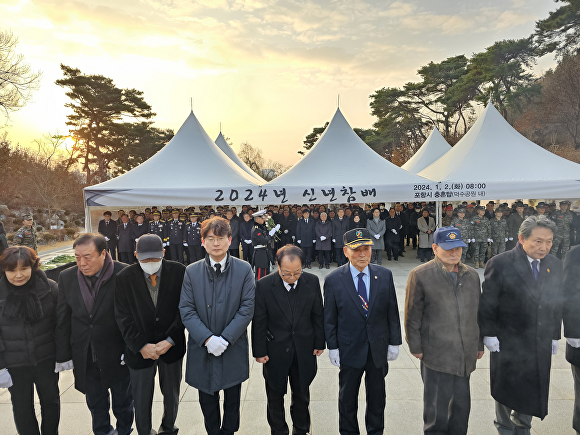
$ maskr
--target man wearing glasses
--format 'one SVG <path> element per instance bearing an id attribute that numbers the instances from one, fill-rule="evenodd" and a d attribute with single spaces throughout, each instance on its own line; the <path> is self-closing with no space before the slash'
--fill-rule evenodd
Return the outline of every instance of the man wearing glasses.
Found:
<path id="1" fill-rule="evenodd" d="M 180 309 L 182 321 L 189 334 L 187 350 L 186 383 L 199 390 L 199 401 L 204 418 L 206 431 L 210 435 L 231 435 L 239 429 L 240 413 L 241 383 L 249 378 L 249 364 L 247 328 L 251 321 L 254 313 L 255 284 L 251 267 L 247 262 L 231 256 L 228 251 L 232 240 L 231 228 L 226 218 L 214 217 L 203 221 L 201 228 L 202 242 L 207 252 L 206 259 L 189 265 L 186 270 L 181 292 Z M 220 390 L 224 390 L 223 417 L 220 412 Z"/>
<path id="2" fill-rule="evenodd" d="M 287 245 L 277 250 L 276 259 L 279 272 L 268 275 L 257 282 L 255 311 L 252 326 L 252 350 L 256 361 L 263 364 L 263 372 L 266 384 L 267 404 L 267 419 L 270 425 L 272 434 L 286 434 L 291 433 L 285 420 L 284 399 L 289 378 L 292 396 L 290 412 L 293 424 L 292 434 L 300 435 L 310 433 L 309 394 L 309 387 L 317 372 L 317 357 L 323 353 L 325 346 L 322 295 L 318 277 L 302 271 L 303 252 L 298 246 Z"/>

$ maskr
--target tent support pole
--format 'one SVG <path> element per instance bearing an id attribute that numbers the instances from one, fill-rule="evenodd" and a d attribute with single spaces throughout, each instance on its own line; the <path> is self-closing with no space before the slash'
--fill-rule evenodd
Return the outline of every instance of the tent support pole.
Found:
<path id="1" fill-rule="evenodd" d="M 92 232 L 91 219 L 90 211 L 86 198 L 86 193 L 87 192 L 83 191 L 83 196 L 85 208 L 85 232 L 90 233 Z"/>
<path id="2" fill-rule="evenodd" d="M 436 201 L 436 227 L 439 228 L 441 227 L 442 212 L 441 203 L 440 201 Z"/>

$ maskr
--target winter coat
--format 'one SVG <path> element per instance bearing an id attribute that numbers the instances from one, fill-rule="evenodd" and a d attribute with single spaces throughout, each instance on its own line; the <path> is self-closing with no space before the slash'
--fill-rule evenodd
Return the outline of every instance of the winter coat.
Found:
<path id="1" fill-rule="evenodd" d="M 343 236 L 349 229 L 349 219 L 345 216 L 340 220 L 337 216 L 332 222 L 332 238 L 335 239 L 335 248 L 344 248 Z"/>
<path id="2" fill-rule="evenodd" d="M 373 250 L 384 250 L 384 236 L 386 229 L 385 221 L 379 219 L 378 223 L 373 220 L 375 219 L 368 219 L 366 226 L 370 232 L 372 237 L 373 243 Z M 378 239 L 374 237 L 377 233 L 380 237 Z"/>
<path id="3" fill-rule="evenodd" d="M 332 223 L 329 221 L 323 222 L 319 220 L 316 222 L 315 227 L 316 245 L 315 250 L 331 250 L 332 236 Z M 327 238 L 323 241 L 319 238 L 323 236 Z"/>
<path id="4" fill-rule="evenodd" d="M 229 222 L 232 233 L 232 238 L 230 246 L 230 249 L 239 249 L 240 241 L 240 225 L 238 220 L 233 218 Z"/>
<path id="5" fill-rule="evenodd" d="M 564 336 L 568 338 L 580 338 L 580 246 L 575 246 L 566 255 L 564 263 L 564 277 L 563 281 L 565 301 L 563 310 Z M 566 343 L 566 360 L 577 367 L 580 367 L 580 348 L 575 348 Z"/>
<path id="6" fill-rule="evenodd" d="M 435 231 L 436 227 L 435 219 L 429 216 L 426 220 L 422 215 L 417 221 L 417 225 L 419 230 L 419 248 L 431 248 L 433 243 L 433 232 Z M 430 234 L 426 234 L 428 230 L 432 230 Z"/>
<path id="7" fill-rule="evenodd" d="M 384 222 L 385 222 L 386 231 L 384 237 L 385 241 L 393 243 L 398 243 L 400 239 L 400 234 L 402 230 L 402 225 L 399 217 L 395 216 L 392 218 L 389 216 L 387 216 Z M 393 234 L 393 228 L 397 232 Z"/>
<path id="8" fill-rule="evenodd" d="M 251 321 L 254 313 L 255 291 L 255 279 L 250 264 L 229 255 L 226 265 L 218 277 L 210 262 L 209 254 L 204 260 L 189 265 L 186 270 L 181 292 L 180 309 L 182 321 L 189 334 L 188 338 L 186 368 L 186 382 L 195 388 L 209 394 L 237 385 L 249 378 L 249 354 L 247 328 Z M 220 336 L 230 344 L 219 358 L 208 352 L 205 343 L 213 335 Z"/>
<path id="9" fill-rule="evenodd" d="M 315 220 L 310 216 L 307 224 L 303 217 L 297 222 L 296 233 L 296 242 L 300 241 L 300 246 L 304 248 L 313 246 L 312 241 L 316 239 L 315 230 Z"/>
<path id="10" fill-rule="evenodd" d="M 34 282 L 34 291 L 38 297 L 43 315 L 39 320 L 33 322 L 22 319 L 11 319 L 2 315 L 10 289 L 5 275 L 0 280 L 0 369 L 6 368 L 35 365 L 49 359 L 55 360 L 56 355 L 54 333 L 56 321 L 56 303 L 58 292 L 57 283 L 47 278 L 43 271 L 37 271 L 30 277 Z"/>
<path id="11" fill-rule="evenodd" d="M 490 365 L 491 395 L 500 403 L 520 413 L 536 416 L 543 419 L 548 414 L 548 396 L 552 356 L 551 352 L 552 340 L 560 340 L 561 332 L 563 296 L 562 285 L 562 264 L 556 257 L 549 254 L 541 260 L 538 280 L 535 280 L 530 264 L 522 247 L 519 243 L 514 249 L 492 257 L 486 265 L 482 293 L 480 300 L 478 319 L 481 336 L 498 337 L 500 348 L 500 352 L 491 352 Z"/>

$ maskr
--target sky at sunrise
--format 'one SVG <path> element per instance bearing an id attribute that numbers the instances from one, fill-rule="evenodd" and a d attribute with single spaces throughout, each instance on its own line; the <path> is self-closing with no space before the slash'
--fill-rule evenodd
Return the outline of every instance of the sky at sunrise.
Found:
<path id="1" fill-rule="evenodd" d="M 375 90 L 417 80 L 416 70 L 431 61 L 439 62 L 450 56 L 480 52 L 498 40 L 528 37 L 533 32 L 535 21 L 545 17 L 559 5 L 551 0 L 485 0 L 477 1 L 421 0 L 389 1 L 383 0 L 94 0 L 90 1 L 36 0 L 0 0 L 0 29 L 12 31 L 19 39 L 17 50 L 33 68 L 43 72 L 41 87 L 27 106 L 12 115 L 7 128 L 11 140 L 26 145 L 48 132 L 67 134 L 65 90 L 53 83 L 61 77 L 60 63 L 77 68 L 86 73 L 108 76 L 120 87 L 140 89 L 156 113 L 155 126 L 177 130 L 189 114 L 190 97 L 194 97 L 194 112 L 210 136 L 215 140 L 221 121 L 223 134 L 232 139 L 235 151 L 244 140 L 263 150 L 265 158 L 293 164 L 297 161 L 304 137 L 316 126 L 321 126 L 333 116 L 340 93 L 342 112 L 353 127 L 369 128 L 375 120 L 370 114 L 369 97 Z M 533 72 L 539 74 L 554 65 L 553 59 L 548 56 L 540 60 Z"/>

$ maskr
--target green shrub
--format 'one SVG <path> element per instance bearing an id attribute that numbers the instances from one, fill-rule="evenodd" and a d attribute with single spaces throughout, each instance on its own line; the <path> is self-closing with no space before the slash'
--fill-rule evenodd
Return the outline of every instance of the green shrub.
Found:
<path id="1" fill-rule="evenodd" d="M 77 220 L 74 221 L 74 224 L 78 226 L 82 225 L 81 224 L 81 221 L 77 219 Z"/>
<path id="2" fill-rule="evenodd" d="M 37 226 L 36 229 L 38 232 L 42 231 L 43 229 L 43 227 L 41 226 Z"/>
<path id="3" fill-rule="evenodd" d="M 71 237 L 75 235 L 76 231 L 75 229 L 71 228 L 66 228 L 66 232 L 67 236 Z"/>
<path id="4" fill-rule="evenodd" d="M 64 226 L 65 230 L 66 229 L 70 228 L 70 224 L 69 223 L 65 223 Z"/>
<path id="5" fill-rule="evenodd" d="M 48 233 L 44 233 L 43 235 L 43 239 L 48 243 L 54 242 L 53 241 L 57 238 L 52 234 Z"/>

